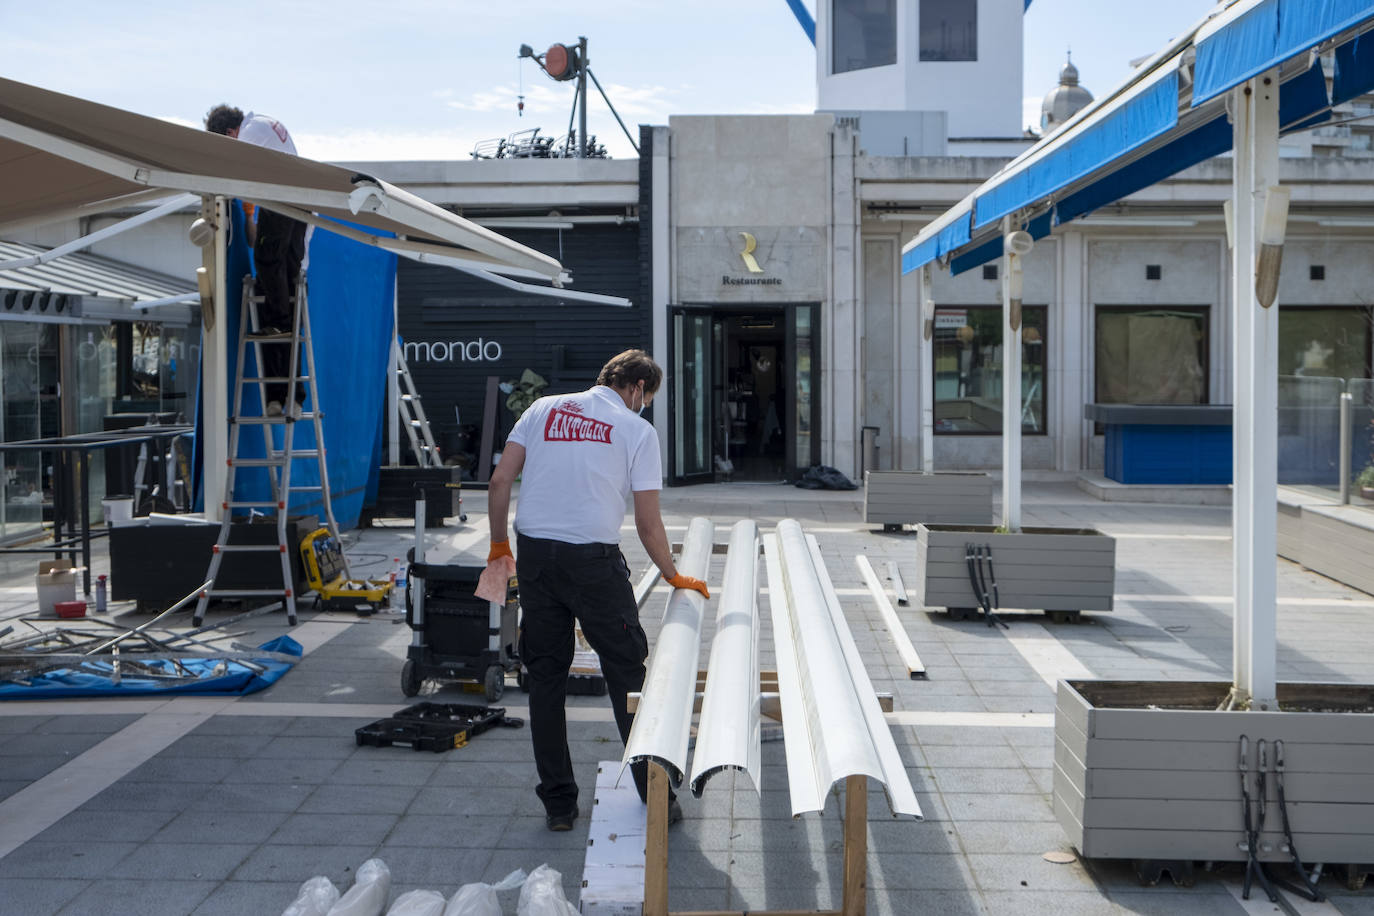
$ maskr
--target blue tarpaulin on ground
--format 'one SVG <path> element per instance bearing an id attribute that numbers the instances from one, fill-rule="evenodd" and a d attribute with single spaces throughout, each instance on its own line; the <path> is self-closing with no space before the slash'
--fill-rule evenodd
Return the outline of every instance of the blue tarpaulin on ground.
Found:
<path id="1" fill-rule="evenodd" d="M 294 662 L 266 658 L 253 662 L 264 670 L 259 674 L 240 662 L 202 657 L 177 659 L 183 667 L 197 676 L 197 680 L 168 682 L 154 677 L 124 674 L 117 684 L 113 678 L 112 664 L 108 659 L 93 660 L 80 669 L 60 669 L 32 677 L 30 686 L 0 681 L 0 699 L 27 700 L 50 698 L 200 694 L 244 695 L 264 689 L 277 681 L 293 666 Z M 300 657 L 304 654 L 301 645 L 288 636 L 280 636 L 257 647 L 268 652 Z M 168 659 L 141 659 L 134 653 L 124 658 L 165 671 L 169 678 L 179 675 L 173 661 Z M 222 673 L 215 674 L 216 667 L 222 664 L 226 667 Z M 43 655 L 35 653 L 34 660 L 41 661 Z"/>
<path id="2" fill-rule="evenodd" d="M 334 515 L 342 529 L 355 526 L 380 462 L 379 432 L 386 407 L 386 386 L 393 327 L 393 307 L 396 255 L 317 228 L 311 235 L 307 264 L 308 296 L 320 408 L 324 414 L 325 447 Z M 242 290 L 240 281 L 246 269 L 247 245 L 231 238 L 226 315 L 231 341 L 228 374 L 235 371 Z M 236 501 L 262 501 L 271 497 L 267 468 L 242 468 L 236 471 L 235 496 Z M 292 493 L 289 514 L 317 514 L 323 523 L 323 507 L 318 491 Z M 265 455 L 265 441 L 257 427 L 242 428 L 238 456 L 251 458 Z M 320 481 L 314 461 L 296 460 L 292 472 L 292 486 L 317 486 Z M 315 448 L 313 424 L 297 422 L 292 449 L 307 450 Z M 246 415 L 262 412 L 256 385 L 247 386 L 244 397 Z M 281 447 L 283 428 L 272 428 L 275 447 Z M 254 373 L 252 347 L 246 348 L 249 371 Z"/>

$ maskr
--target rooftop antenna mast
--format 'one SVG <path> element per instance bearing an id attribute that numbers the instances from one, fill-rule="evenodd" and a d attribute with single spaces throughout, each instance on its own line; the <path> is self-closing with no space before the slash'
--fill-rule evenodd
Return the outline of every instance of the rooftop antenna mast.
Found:
<path id="1" fill-rule="evenodd" d="M 637 155 L 640 148 L 590 69 L 587 52 L 588 42 L 585 36 L 581 36 L 575 45 L 555 43 L 542 55 L 536 55 L 529 44 L 522 44 L 519 49 L 519 58 L 531 58 L 555 81 L 567 81 L 576 79 L 577 83 L 574 99 L 574 111 L 578 114 L 577 158 L 586 158 L 588 153 L 587 110 L 587 78 L 589 77 L 612 113 Z"/>

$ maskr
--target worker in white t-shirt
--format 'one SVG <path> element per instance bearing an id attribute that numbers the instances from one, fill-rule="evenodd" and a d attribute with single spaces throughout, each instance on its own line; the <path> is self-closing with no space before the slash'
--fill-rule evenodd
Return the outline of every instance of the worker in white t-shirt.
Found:
<path id="1" fill-rule="evenodd" d="M 259 339 L 284 341 L 263 347 L 264 374 L 270 377 L 286 377 L 289 371 L 289 342 L 294 326 L 294 298 L 306 251 L 306 225 L 300 221 L 264 208 L 255 208 L 251 202 L 244 201 L 247 238 L 253 250 L 255 271 L 255 293 L 264 298 L 258 309 L 259 329 L 253 336 Z M 283 123 L 268 116 L 251 112 L 245 115 L 240 109 L 221 104 L 211 109 L 205 117 L 205 126 L 208 131 L 295 156 L 296 147 Z M 287 384 L 267 383 L 267 416 L 280 416 L 287 399 Z M 304 403 L 307 386 L 297 383 L 295 395 L 296 404 Z"/>
<path id="2" fill-rule="evenodd" d="M 704 581 L 678 574 L 660 513 L 660 448 L 654 428 L 638 414 L 651 402 L 662 381 L 662 370 L 643 350 L 628 350 L 611 359 L 601 370 L 595 387 L 580 393 L 540 398 L 521 415 L 510 435 L 489 484 L 490 561 L 511 554 L 506 525 L 512 486 L 518 475 L 521 483 L 515 522 L 518 551 L 516 561 L 523 621 L 519 652 L 527 673 L 531 735 L 548 829 L 569 831 L 578 815 L 578 791 L 567 741 L 565 698 L 574 649 L 574 621 L 598 655 L 622 741 L 628 739 L 633 718 L 627 709 L 627 693 L 643 688 L 648 646 L 619 542 L 627 501 L 633 496 L 636 531 L 650 558 L 672 587 L 693 589 L 710 598 Z M 632 769 L 641 799 L 647 798 L 647 769 L 641 762 Z M 682 819 L 675 796 L 669 804 L 669 824 Z"/>

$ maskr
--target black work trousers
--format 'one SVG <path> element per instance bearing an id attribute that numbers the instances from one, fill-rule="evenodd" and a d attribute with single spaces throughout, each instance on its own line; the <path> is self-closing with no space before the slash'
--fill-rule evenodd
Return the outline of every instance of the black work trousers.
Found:
<path id="1" fill-rule="evenodd" d="M 577 805 L 578 790 L 567 740 L 565 704 L 568 678 L 575 647 L 574 621 L 580 624 L 585 639 L 597 653 L 622 742 L 627 741 L 633 719 L 627 708 L 627 693 L 642 689 L 648 652 L 647 636 L 640 624 L 627 564 L 616 544 L 576 544 L 522 536 L 517 539 L 517 571 L 523 619 L 519 651 L 527 672 L 531 737 L 540 783 L 536 790 L 549 815 L 569 814 Z M 647 763 L 631 767 L 641 800 L 647 799 Z"/>
<path id="2" fill-rule="evenodd" d="M 265 300 L 258 307 L 259 327 L 291 331 L 294 326 L 294 298 L 305 253 L 306 227 L 304 223 L 259 206 L 254 249 L 254 258 L 256 273 L 255 292 Z M 289 363 L 291 343 L 287 342 L 262 343 L 263 375 L 270 377 L 287 377 L 290 373 Z M 270 382 L 266 387 L 267 400 L 285 403 L 287 398 L 287 384 Z M 295 397 L 298 404 L 306 400 L 305 386 L 297 383 Z M 304 374 L 303 367 L 298 366 L 297 376 Z"/>

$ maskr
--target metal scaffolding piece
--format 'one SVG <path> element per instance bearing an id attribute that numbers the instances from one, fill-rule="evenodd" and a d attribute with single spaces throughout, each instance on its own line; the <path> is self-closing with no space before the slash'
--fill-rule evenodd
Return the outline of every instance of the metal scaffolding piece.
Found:
<path id="1" fill-rule="evenodd" d="M 784 735 L 793 815 L 822 810 L 833 784 L 846 776 L 870 776 L 884 784 L 893 814 L 923 816 L 848 626 L 815 542 L 794 519 L 780 521 L 776 534 L 764 538 Z"/>
<path id="2" fill-rule="evenodd" d="M 856 556 L 855 560 L 861 575 L 880 611 L 910 678 L 914 679 L 925 676 L 925 668 L 906 631 L 875 573 L 867 557 L 861 554 Z M 895 575 L 895 564 L 889 564 L 889 570 Z M 899 577 L 896 582 L 900 585 Z"/>
<path id="3" fill-rule="evenodd" d="M 694 796 L 700 797 L 709 778 L 722 770 L 735 769 L 746 771 L 757 792 L 760 786 L 761 752 L 761 700 L 758 649 L 757 575 L 758 531 L 753 520 L 740 520 L 732 528 L 717 609 L 716 624 L 707 671 L 708 675 L 702 703 L 690 787 Z"/>
<path id="4" fill-rule="evenodd" d="M 629 764 L 642 760 L 657 762 L 668 772 L 674 786 L 680 785 L 687 763 L 689 739 L 695 700 L 701 625 L 705 598 L 693 589 L 676 589 L 668 599 L 661 628 L 647 671 L 644 686 L 622 762 L 621 777 Z M 681 574 L 705 580 L 711 556 L 714 527 L 708 518 L 692 518 L 677 567 Z"/>

